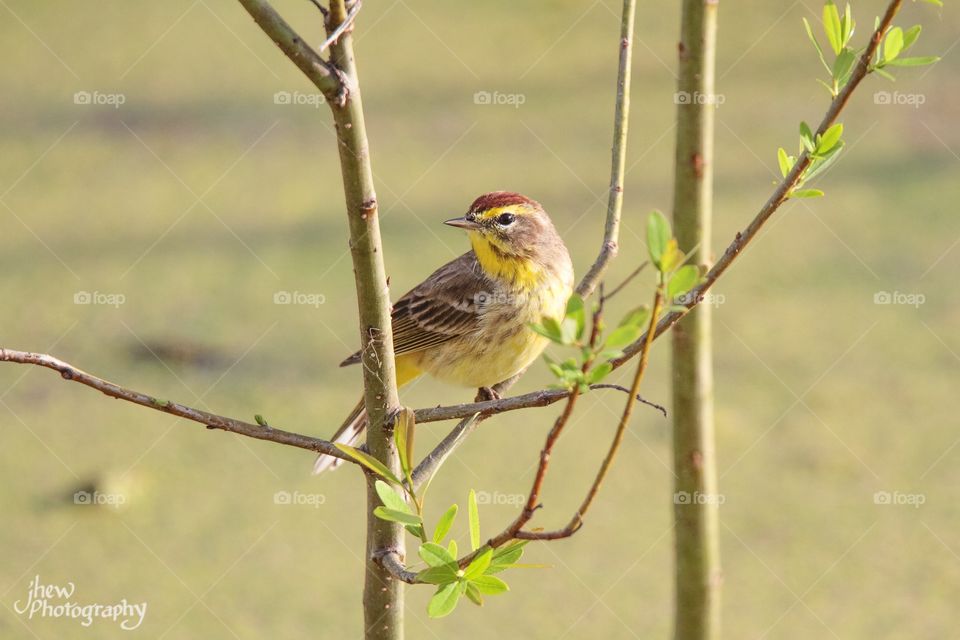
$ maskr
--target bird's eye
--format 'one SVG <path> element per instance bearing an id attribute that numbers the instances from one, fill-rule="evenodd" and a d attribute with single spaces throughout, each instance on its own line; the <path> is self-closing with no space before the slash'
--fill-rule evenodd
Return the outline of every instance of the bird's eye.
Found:
<path id="1" fill-rule="evenodd" d="M 513 223 L 516 217 L 513 213 L 503 213 L 496 217 L 497 224 L 504 226 L 507 226 Z"/>

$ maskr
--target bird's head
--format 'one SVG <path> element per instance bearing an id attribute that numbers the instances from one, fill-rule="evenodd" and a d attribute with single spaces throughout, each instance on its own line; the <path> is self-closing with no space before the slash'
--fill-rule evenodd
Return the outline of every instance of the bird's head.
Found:
<path id="1" fill-rule="evenodd" d="M 482 266 L 489 274 L 507 277 L 514 280 L 531 278 L 547 269 L 552 270 L 569 265 L 569 258 L 565 248 L 548 215 L 539 203 L 518 193 L 502 191 L 483 194 L 473 202 L 464 216 L 445 221 L 445 224 L 467 230 L 474 250 Z"/>

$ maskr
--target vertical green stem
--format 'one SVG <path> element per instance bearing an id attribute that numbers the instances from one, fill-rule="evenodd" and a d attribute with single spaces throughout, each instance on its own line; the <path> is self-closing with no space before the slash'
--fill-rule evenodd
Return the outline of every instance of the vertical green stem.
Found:
<path id="1" fill-rule="evenodd" d="M 399 457 L 388 425 L 389 419 L 399 408 L 396 384 L 390 316 L 390 302 L 384 266 L 376 200 L 357 72 L 354 57 L 350 27 L 331 47 L 331 61 L 342 73 L 347 86 L 345 100 L 331 103 L 336 128 L 350 232 L 350 241 L 358 298 L 363 359 L 364 395 L 368 424 L 366 445 L 370 454 L 383 462 L 396 473 L 400 473 Z M 403 583 L 393 577 L 378 561 L 379 554 L 390 549 L 404 557 L 404 531 L 399 525 L 376 518 L 371 511 L 380 504 L 370 476 L 367 493 L 367 557 L 363 600 L 366 640 L 403 640 Z M 332 32 L 347 16 L 346 0 L 332 0 L 327 21 L 328 32 Z"/>
<path id="2" fill-rule="evenodd" d="M 717 486 L 714 435 L 710 305 L 699 305 L 676 325 L 672 338 L 672 401 L 673 405 L 676 543 L 675 587 L 676 591 L 675 636 L 677 640 L 711 639 L 719 637 L 720 589 L 721 576 L 718 539 Z M 712 259 L 710 250 L 714 111 L 716 102 L 714 82 L 717 0 L 683 0 L 679 62 L 674 208 L 673 213 L 675 232 L 681 249 L 688 251 L 696 247 L 692 259 L 694 263 L 709 266 Z"/>

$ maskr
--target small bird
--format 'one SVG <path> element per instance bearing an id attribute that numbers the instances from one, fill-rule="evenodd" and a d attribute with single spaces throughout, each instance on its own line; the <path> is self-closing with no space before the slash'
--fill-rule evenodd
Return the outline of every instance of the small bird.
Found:
<path id="1" fill-rule="evenodd" d="M 562 318 L 573 287 L 574 275 L 569 252 L 540 203 L 514 192 L 498 191 L 477 197 L 463 217 L 446 220 L 445 224 L 466 230 L 473 249 L 444 265 L 396 302 L 391 314 L 398 387 L 426 373 L 442 381 L 485 390 L 493 397 L 490 387 L 523 370 L 541 354 L 549 341 L 529 328 L 529 324 L 547 317 Z M 367 423 L 362 398 L 332 439 L 336 443 L 352 444 L 357 442 Z M 316 474 L 337 466 L 341 459 L 321 454 L 313 467 Z M 342 362 L 340 367 L 359 363 L 362 355 L 358 351 Z"/>

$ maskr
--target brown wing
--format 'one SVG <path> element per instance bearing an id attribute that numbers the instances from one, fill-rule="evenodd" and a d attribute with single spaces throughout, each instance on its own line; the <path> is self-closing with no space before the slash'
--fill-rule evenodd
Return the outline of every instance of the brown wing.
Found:
<path id="1" fill-rule="evenodd" d="M 424 350 L 470 332 L 477 327 L 479 308 L 484 296 L 492 290 L 490 281 L 484 274 L 472 250 L 438 269 L 422 283 L 399 299 L 394 306 L 391 314 L 395 355 Z M 358 351 L 342 362 L 341 366 L 358 363 L 361 359 Z"/>

